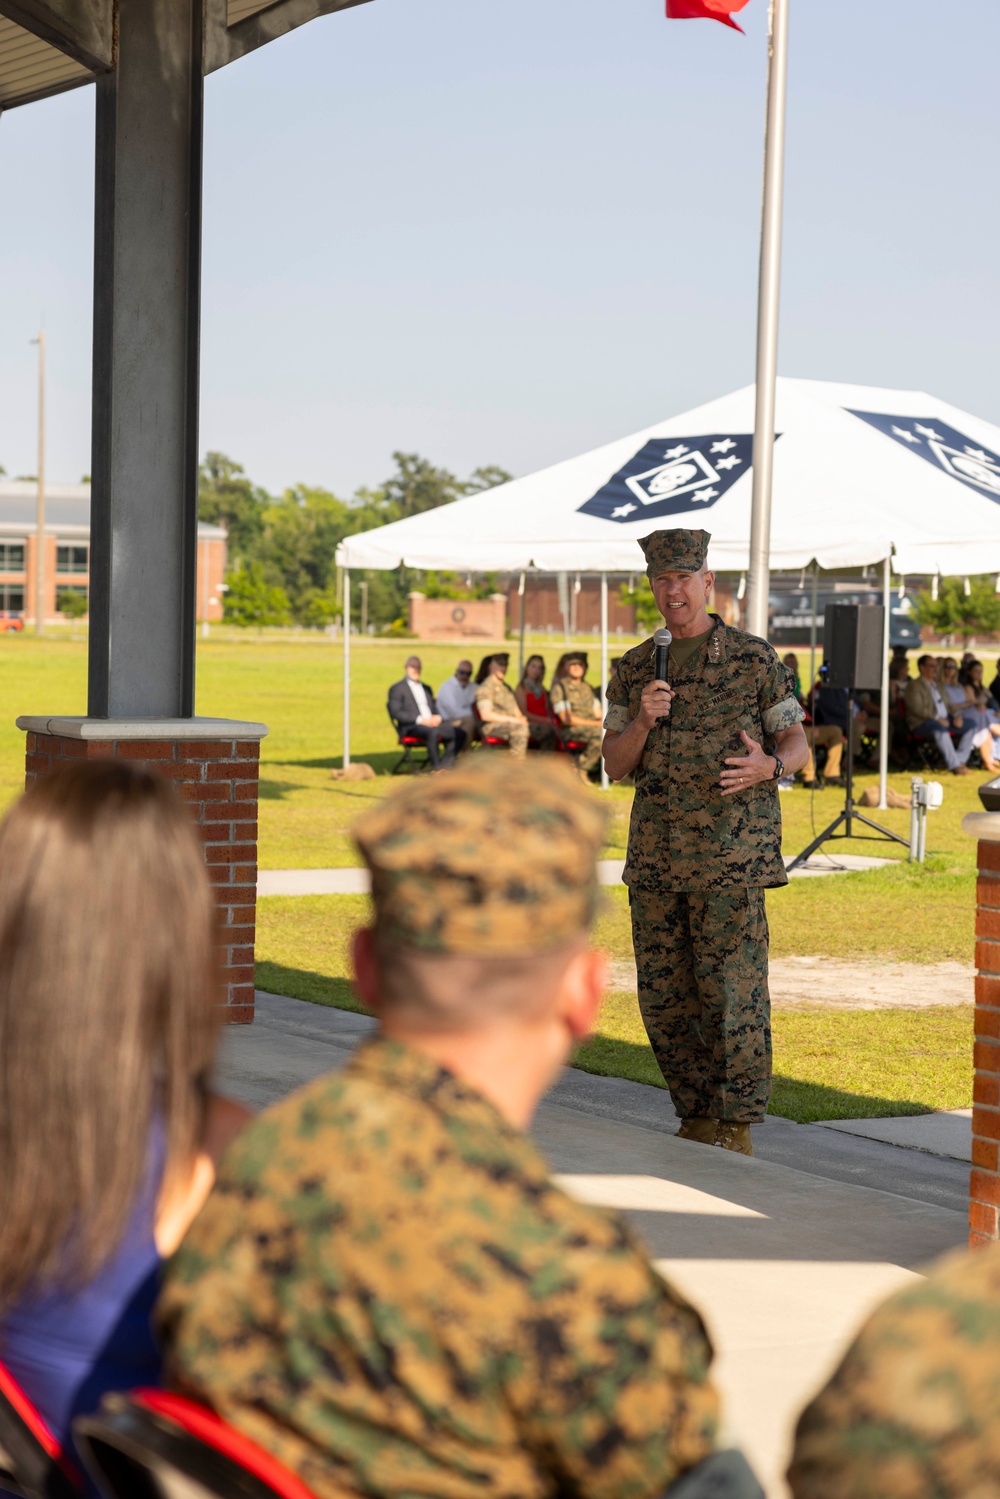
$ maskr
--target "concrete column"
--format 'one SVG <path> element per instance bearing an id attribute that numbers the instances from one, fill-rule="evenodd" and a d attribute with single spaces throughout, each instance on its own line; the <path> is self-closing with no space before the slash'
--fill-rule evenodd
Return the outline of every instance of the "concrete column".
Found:
<path id="1" fill-rule="evenodd" d="M 978 871 L 975 959 L 976 966 L 972 1167 L 970 1183 L 970 1247 L 979 1247 L 1000 1239 L 1000 1029 L 1000 813 L 969 813 L 963 820 L 963 830 L 978 839 Z"/>
<path id="2" fill-rule="evenodd" d="M 97 79 L 94 337 L 89 712 L 92 717 L 187 717 L 193 713 L 196 589 L 200 236 L 202 136 L 202 0 L 130 0 L 116 7 L 116 67 Z"/>
<path id="3" fill-rule="evenodd" d="M 70 759 L 125 758 L 169 778 L 189 808 L 200 835 L 219 910 L 219 935 L 226 992 L 226 1022 L 250 1024 L 254 1016 L 254 957 L 257 866 L 259 742 L 268 733 L 264 724 L 214 719 L 134 720 L 23 716 L 16 723 L 26 734 L 26 781 L 31 781 Z"/>

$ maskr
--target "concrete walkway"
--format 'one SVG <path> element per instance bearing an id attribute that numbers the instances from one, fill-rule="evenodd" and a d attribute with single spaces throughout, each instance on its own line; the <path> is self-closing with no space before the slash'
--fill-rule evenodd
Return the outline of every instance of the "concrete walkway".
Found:
<path id="1" fill-rule="evenodd" d="M 302 895 L 367 894 L 371 888 L 367 869 L 360 867 L 339 867 L 335 868 L 296 870 L 263 870 L 258 873 L 257 897 Z M 792 874 L 791 878 L 824 876 L 881 867 L 893 861 L 867 856 L 843 854 L 830 855 L 820 852 Z M 621 884 L 624 861 L 619 859 L 598 861 L 599 880 L 603 886 L 616 886 Z"/>
<path id="2" fill-rule="evenodd" d="M 586 1200 L 620 1208 L 632 1219 L 664 1273 L 702 1310 L 719 1354 L 716 1372 L 732 1432 L 753 1461 L 773 1499 L 786 1494 L 782 1479 L 795 1416 L 830 1370 L 863 1317 L 884 1295 L 909 1282 L 928 1259 L 965 1242 L 968 1169 L 959 1161 L 847 1133 L 771 1119 L 754 1131 L 757 1159 L 751 1160 L 673 1139 L 677 1123 L 666 1091 L 567 1069 L 538 1111 L 533 1133 L 565 1188 Z M 341 1066 L 372 1023 L 369 1018 L 258 992 L 258 1019 L 253 1027 L 230 1027 L 225 1034 L 218 1079 L 221 1087 L 260 1108 L 322 1072 Z"/>

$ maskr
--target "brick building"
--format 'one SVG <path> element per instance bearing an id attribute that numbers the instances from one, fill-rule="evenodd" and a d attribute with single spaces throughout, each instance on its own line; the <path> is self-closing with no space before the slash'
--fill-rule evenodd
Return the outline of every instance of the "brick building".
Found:
<path id="1" fill-rule="evenodd" d="M 46 484 L 44 620 L 57 621 L 63 617 L 56 606 L 61 594 L 78 593 L 89 599 L 90 485 Z M 0 480 L 0 610 L 21 614 L 27 623 L 35 623 L 37 486 L 34 482 Z M 199 523 L 198 536 L 197 618 L 217 622 L 222 619 L 227 546 L 225 529 Z"/>

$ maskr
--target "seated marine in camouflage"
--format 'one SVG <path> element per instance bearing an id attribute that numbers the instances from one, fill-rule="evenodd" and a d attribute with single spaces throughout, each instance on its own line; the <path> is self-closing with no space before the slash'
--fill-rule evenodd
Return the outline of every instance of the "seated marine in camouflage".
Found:
<path id="1" fill-rule="evenodd" d="M 540 1096 L 595 1018 L 603 985 L 604 959 L 588 947 L 587 930 L 598 899 L 596 864 L 605 818 L 597 801 L 558 762 L 526 767 L 506 757 L 488 757 L 387 799 L 359 821 L 354 834 L 373 877 L 374 923 L 354 938 L 357 991 L 381 1022 L 343 1071 L 322 1077 L 259 1116 L 224 1159 L 214 1193 L 168 1270 L 159 1310 L 170 1379 L 278 1457 L 321 1499 L 353 1495 L 472 1499 L 567 1495 L 651 1499 L 714 1452 L 719 1400 L 708 1375 L 712 1352 L 701 1318 L 663 1282 L 619 1216 L 572 1200 L 549 1180 L 545 1164 L 524 1132 Z M 751 1486 L 710 1492 L 760 1493 Z"/>
<path id="2" fill-rule="evenodd" d="M 800 1417 L 788 1482 L 794 1499 L 994 1499 L 1000 1492 L 1000 1245 L 948 1255 L 926 1277 L 889 1299 L 869 1318 L 829 1382 Z"/>
<path id="3" fill-rule="evenodd" d="M 582 776 L 588 779 L 590 771 L 599 763 L 603 738 L 603 714 L 601 704 L 593 690 L 585 680 L 588 663 L 586 653 L 573 651 L 565 653 L 560 660 L 554 674 L 550 697 L 552 707 L 562 726 L 564 740 L 584 743 L 585 747 L 578 760 L 578 766 Z"/>

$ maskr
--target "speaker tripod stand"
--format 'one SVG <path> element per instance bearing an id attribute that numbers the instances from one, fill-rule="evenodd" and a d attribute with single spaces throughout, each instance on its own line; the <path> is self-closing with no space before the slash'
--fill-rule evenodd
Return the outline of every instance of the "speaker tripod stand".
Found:
<path id="1" fill-rule="evenodd" d="M 845 748 L 847 764 L 846 777 L 845 806 L 838 815 L 786 868 L 789 874 L 808 861 L 812 854 L 826 841 L 856 837 L 867 839 L 879 838 L 898 842 L 908 847 L 908 840 L 881 826 L 854 809 L 852 796 L 853 788 L 853 768 L 852 733 L 854 705 L 854 688 L 848 690 L 847 713 L 848 734 Z M 856 834 L 852 831 L 854 822 L 862 823 L 874 832 Z M 843 823 L 844 832 L 838 831 Z"/>

